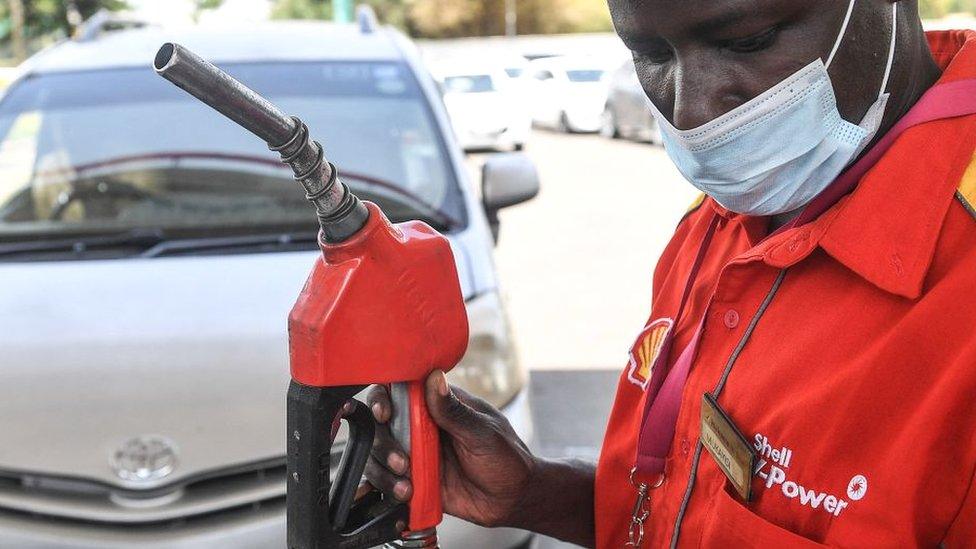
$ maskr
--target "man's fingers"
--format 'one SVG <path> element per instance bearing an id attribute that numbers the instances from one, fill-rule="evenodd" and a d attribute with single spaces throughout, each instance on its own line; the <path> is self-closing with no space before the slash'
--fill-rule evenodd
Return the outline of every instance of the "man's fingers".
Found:
<path id="1" fill-rule="evenodd" d="M 368 480 L 360 484 L 358 488 L 354 497 L 354 500 L 357 501 L 364 497 L 376 489 Z"/>
<path id="2" fill-rule="evenodd" d="M 365 470 L 365 475 L 370 484 L 386 494 L 389 494 L 401 501 L 408 501 L 412 494 L 412 484 L 408 479 L 394 475 L 389 470 L 371 457 L 367 462 Z"/>
<path id="3" fill-rule="evenodd" d="M 375 420 L 379 423 L 386 423 L 390 420 L 392 413 L 392 407 L 388 390 L 385 386 L 379 385 L 374 385 L 369 390 L 367 397 L 367 404 L 372 412 Z"/>
<path id="4" fill-rule="evenodd" d="M 485 416 L 459 399 L 451 390 L 442 371 L 437 370 L 428 377 L 426 384 L 426 398 L 429 411 L 435 423 L 454 438 L 463 441 L 471 440 L 484 430 Z"/>
<path id="5" fill-rule="evenodd" d="M 373 458 L 396 475 L 405 476 L 409 471 L 409 460 L 405 452 L 399 443 L 393 436 L 387 424 L 379 424 L 376 429 L 371 454 Z"/>
<path id="6" fill-rule="evenodd" d="M 498 410 L 488 402 L 478 397 L 472 395 L 459 387 L 452 386 L 451 391 L 465 404 L 478 411 L 489 415 L 498 413 Z"/>
<path id="7" fill-rule="evenodd" d="M 356 401 L 351 399 L 344 403 L 338 414 L 333 419 L 331 426 L 331 431 L 330 438 L 334 441 L 340 427 L 341 421 L 342 419 L 347 417 L 352 414 L 355 409 Z"/>

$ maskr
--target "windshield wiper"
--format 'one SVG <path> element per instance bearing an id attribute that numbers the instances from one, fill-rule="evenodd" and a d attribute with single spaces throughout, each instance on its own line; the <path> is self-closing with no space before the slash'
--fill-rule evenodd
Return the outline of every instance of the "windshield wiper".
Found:
<path id="1" fill-rule="evenodd" d="M 134 229 L 126 232 L 105 235 L 83 236 L 52 240 L 23 241 L 4 243 L 0 243 L 0 257 L 13 255 L 50 252 L 70 252 L 76 254 L 81 254 L 94 250 L 124 246 L 134 246 L 142 248 L 152 247 L 166 240 L 162 231 L 157 229 Z"/>
<path id="2" fill-rule="evenodd" d="M 204 237 L 162 241 L 139 254 L 139 258 L 149 258 L 210 250 L 225 250 L 231 248 L 263 246 L 286 246 L 297 244 L 318 242 L 318 233 L 314 231 L 307 232 L 294 232 L 241 235 L 208 238 Z"/>
<path id="3" fill-rule="evenodd" d="M 314 231 L 290 232 L 271 232 L 263 234 L 254 234 L 208 237 L 168 238 L 162 230 L 135 229 L 118 234 L 77 237 L 66 239 L 24 242 L 13 242 L 0 245 L 0 259 L 10 256 L 64 252 L 80 258 L 85 253 L 124 247 L 132 247 L 142 250 L 124 257 L 154 258 L 163 256 L 251 247 L 272 247 L 276 249 L 282 246 L 317 243 L 319 234 Z"/>

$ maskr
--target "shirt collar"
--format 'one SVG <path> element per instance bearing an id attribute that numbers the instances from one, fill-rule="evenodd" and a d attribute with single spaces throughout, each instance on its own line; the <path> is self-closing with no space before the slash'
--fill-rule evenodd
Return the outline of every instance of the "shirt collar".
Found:
<path id="1" fill-rule="evenodd" d="M 964 171 L 971 162 L 976 141 L 976 116 L 932 121 L 906 130 L 879 161 L 861 180 L 856 190 L 813 223 L 813 233 L 823 232 L 818 244 L 835 259 L 883 290 L 912 299 L 919 296 L 933 258 L 944 220 Z M 976 77 L 976 31 L 946 31 L 927 34 L 933 54 L 943 73 L 937 84 Z"/>
<path id="2" fill-rule="evenodd" d="M 973 159 L 973 151 L 976 146 L 976 116 L 938 120 L 918 125 L 905 131 L 871 170 L 867 172 L 853 192 L 812 222 L 754 243 L 755 247 L 743 255 L 740 259 L 758 258 L 775 267 L 787 267 L 801 261 L 819 247 L 860 276 L 885 291 L 912 299 L 918 298 L 933 258 L 943 222 L 964 171 Z M 976 31 L 954 31 L 928 32 L 927 38 L 935 60 L 943 72 L 937 84 L 976 77 Z M 729 221 L 760 226 L 765 219 L 737 214 L 722 207 L 713 200 L 707 200 L 715 213 Z"/>

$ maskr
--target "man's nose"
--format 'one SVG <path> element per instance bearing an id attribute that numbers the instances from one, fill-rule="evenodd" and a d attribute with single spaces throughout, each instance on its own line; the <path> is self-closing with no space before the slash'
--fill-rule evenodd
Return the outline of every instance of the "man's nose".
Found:
<path id="1" fill-rule="evenodd" d="M 730 92 L 730 82 L 721 73 L 721 69 L 703 65 L 686 64 L 674 72 L 674 104 L 672 114 L 672 123 L 676 128 L 684 130 L 696 128 L 713 120 L 742 103 L 736 95 Z"/>

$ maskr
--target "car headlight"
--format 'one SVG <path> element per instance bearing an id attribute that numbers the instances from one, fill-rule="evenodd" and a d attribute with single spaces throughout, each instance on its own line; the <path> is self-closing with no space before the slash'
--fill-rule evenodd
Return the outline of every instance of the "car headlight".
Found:
<path id="1" fill-rule="evenodd" d="M 485 400 L 497 408 L 501 408 L 511 402 L 524 386 L 527 380 L 527 374 L 518 362 L 509 330 L 507 319 L 497 292 L 490 292 L 478 296 L 468 301 L 466 305 L 469 323 L 469 344 L 466 353 L 459 364 L 447 374 L 449 382 L 472 394 Z"/>

